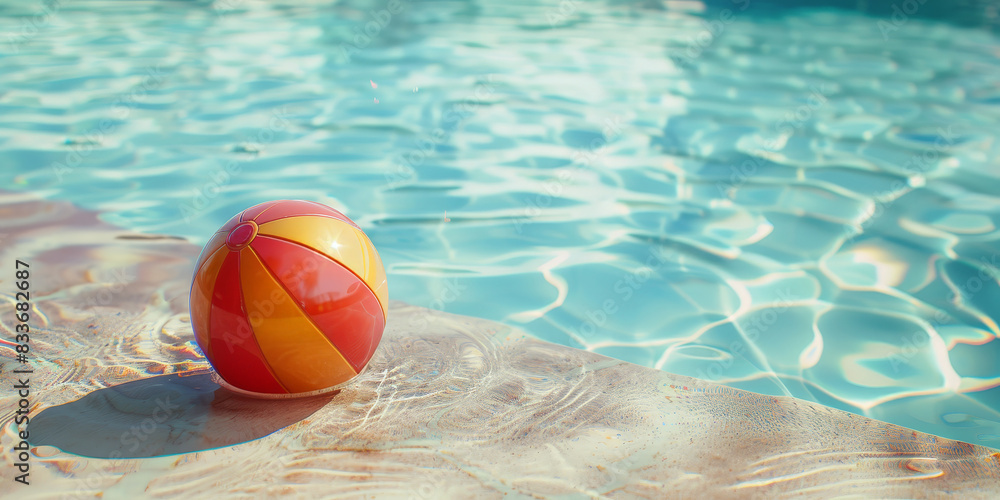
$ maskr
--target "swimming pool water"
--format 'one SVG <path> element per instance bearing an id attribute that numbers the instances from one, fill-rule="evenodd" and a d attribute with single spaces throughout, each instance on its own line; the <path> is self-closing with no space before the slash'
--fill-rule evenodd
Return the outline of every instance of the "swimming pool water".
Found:
<path id="1" fill-rule="evenodd" d="M 239 210 L 272 198 L 299 198 L 325 202 L 349 215 L 367 231 L 387 264 L 391 299 L 517 325 L 543 339 L 767 394 L 790 395 L 951 438 L 1000 448 L 1000 140 L 1000 40 L 988 31 L 910 16 L 903 20 L 832 9 L 770 9 L 745 1 L 706 7 L 699 2 L 555 1 L 90 1 L 26 3 L 0 1 L 0 173 L 4 185 L 101 211 L 104 220 L 136 230 L 181 236 L 199 243 Z"/>

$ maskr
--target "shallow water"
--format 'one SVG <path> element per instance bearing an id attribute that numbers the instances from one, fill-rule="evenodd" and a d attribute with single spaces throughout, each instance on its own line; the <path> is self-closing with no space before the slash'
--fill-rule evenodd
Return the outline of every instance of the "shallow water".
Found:
<path id="1" fill-rule="evenodd" d="M 305 198 L 328 203 L 355 219 L 368 232 L 388 267 L 391 297 L 427 307 L 507 322 L 542 338 L 640 364 L 768 394 L 796 396 L 946 437 L 1000 448 L 1000 306 L 1000 187 L 997 133 L 1000 128 L 1000 40 L 989 32 L 913 17 L 887 31 L 879 18 L 838 10 L 776 10 L 734 4 L 729 16 L 690 2 L 562 2 L 402 2 L 399 14 L 379 15 L 387 2 L 174 1 L 25 3 L 0 1 L 0 33 L 7 32 L 0 58 L 0 173 L 4 184 L 101 211 L 103 220 L 139 231 L 181 236 L 200 243 L 235 212 L 270 198 Z"/>
<path id="2" fill-rule="evenodd" d="M 534 339 L 518 329 L 486 320 L 449 314 L 392 301 L 384 337 L 367 370 L 338 390 L 310 398 L 251 399 L 221 387 L 197 352 L 184 290 L 199 246 L 171 238 L 143 235 L 109 225 L 65 202 L 40 201 L 29 196 L 0 192 L 0 210 L 9 239 L 0 240 L 0 259 L 17 255 L 31 262 L 33 295 L 31 400 L 35 402 L 28 426 L 14 426 L 15 397 L 0 396 L 0 462 L 20 462 L 18 430 L 30 431 L 31 493 L 36 496 L 100 498 L 260 496 L 360 496 L 413 499 L 562 497 L 661 498 L 665 490 L 680 498 L 749 498 L 826 497 L 848 493 L 866 497 L 995 499 L 1000 493 L 1000 455 L 995 450 L 930 435 L 793 398 L 754 394 Z M 131 263 L 127 279 L 107 281 L 122 261 Z M 0 466 L 0 482 L 12 481 L 19 469 Z M 0 304 L 0 320 L 9 325 L 14 307 Z M 47 248 L 36 246 L 29 235 L 49 237 Z"/>

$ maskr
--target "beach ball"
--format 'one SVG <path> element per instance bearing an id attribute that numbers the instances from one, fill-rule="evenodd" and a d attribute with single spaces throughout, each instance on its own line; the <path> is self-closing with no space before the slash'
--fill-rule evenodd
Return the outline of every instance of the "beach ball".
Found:
<path id="1" fill-rule="evenodd" d="M 262 203 L 237 214 L 209 239 L 197 262 L 190 297 L 190 317 L 197 343 L 222 380 L 240 390 L 266 395 L 301 394 L 324 390 L 348 382 L 365 368 L 380 342 L 387 315 L 387 282 L 380 256 L 365 233 L 345 215 L 325 205 L 309 201 L 283 200 Z"/>

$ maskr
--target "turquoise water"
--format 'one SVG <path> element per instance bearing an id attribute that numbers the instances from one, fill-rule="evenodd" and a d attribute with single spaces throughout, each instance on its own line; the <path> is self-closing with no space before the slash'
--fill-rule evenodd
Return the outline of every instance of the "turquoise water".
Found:
<path id="1" fill-rule="evenodd" d="M 141 231 L 182 236 L 200 244 L 230 216 L 268 198 L 319 200 L 343 211 L 365 228 L 386 262 L 392 298 L 446 311 L 504 321 L 550 341 L 767 394 L 795 396 L 951 438 L 1000 448 L 1000 39 L 988 30 L 909 16 L 903 19 L 842 10 L 775 9 L 750 3 L 584 1 L 374 2 L 270 1 L 0 2 L 0 178 L 4 185 L 103 212 L 103 220 Z"/>

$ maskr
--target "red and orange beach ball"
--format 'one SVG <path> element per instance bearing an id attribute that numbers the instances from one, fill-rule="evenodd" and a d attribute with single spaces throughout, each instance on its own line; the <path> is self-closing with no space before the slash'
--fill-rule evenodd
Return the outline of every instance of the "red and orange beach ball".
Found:
<path id="1" fill-rule="evenodd" d="M 363 231 L 345 215 L 325 205 L 307 201 L 278 200 L 255 205 L 232 218 L 207 243 L 197 263 L 190 298 L 191 320 L 197 343 L 220 377 L 233 387 L 253 393 L 273 395 L 311 393 L 342 384 L 358 375 L 371 359 L 381 339 L 387 315 L 387 285 L 384 269 L 377 251 Z"/>

